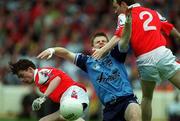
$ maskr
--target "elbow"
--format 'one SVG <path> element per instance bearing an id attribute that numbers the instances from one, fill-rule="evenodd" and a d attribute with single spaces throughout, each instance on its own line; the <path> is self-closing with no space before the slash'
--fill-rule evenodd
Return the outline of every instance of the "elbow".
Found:
<path id="1" fill-rule="evenodd" d="M 127 49 L 129 45 L 129 39 L 122 38 L 119 44 L 121 45 L 119 46 L 123 49 Z"/>
<path id="2" fill-rule="evenodd" d="M 120 45 L 120 48 L 123 50 L 127 50 L 129 46 L 127 45 L 129 44 L 122 44 L 124 45 Z"/>
<path id="3" fill-rule="evenodd" d="M 58 86 L 61 81 L 61 78 L 58 76 L 54 78 L 52 82 L 57 86 L 57 84 Z"/>

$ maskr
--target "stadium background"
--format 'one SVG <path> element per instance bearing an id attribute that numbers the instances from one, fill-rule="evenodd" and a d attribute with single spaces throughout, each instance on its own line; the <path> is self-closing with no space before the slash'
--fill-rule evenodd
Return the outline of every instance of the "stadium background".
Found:
<path id="1" fill-rule="evenodd" d="M 99 31 L 103 31 L 107 33 L 110 38 L 115 30 L 117 17 L 114 14 L 110 0 L 0 0 L 0 121 L 27 121 L 34 121 L 46 114 L 58 108 L 49 101 L 47 101 L 46 106 L 36 113 L 32 112 L 30 108 L 33 99 L 39 95 L 36 89 L 23 84 L 14 76 L 9 72 L 8 65 L 8 61 L 15 61 L 20 58 L 27 58 L 33 60 L 37 66 L 46 66 L 50 65 L 62 69 L 78 81 L 84 82 L 88 88 L 91 101 L 90 110 L 86 118 L 88 121 L 101 121 L 101 112 L 102 106 L 100 105 L 91 85 L 88 81 L 89 80 L 83 72 L 71 64 L 61 59 L 55 57 L 52 59 L 47 61 L 43 60 L 37 60 L 35 56 L 41 51 L 49 47 L 56 46 L 63 46 L 74 52 L 83 52 L 87 54 L 91 54 L 90 44 L 89 39 L 94 32 Z M 163 82 L 157 85 L 153 102 L 153 121 L 175 121 L 175 117 L 180 116 L 180 92 L 167 81 L 165 79 Z M 155 9 L 170 21 L 180 32 L 180 0 L 136 0 L 145 6 Z M 131 52 L 130 52 L 126 61 L 129 77 L 136 94 L 141 101 L 141 87 L 138 78 L 138 74 L 135 62 L 135 58 Z M 179 59 L 180 57 L 180 44 L 173 38 L 166 37 L 167 39 L 168 46 Z"/>

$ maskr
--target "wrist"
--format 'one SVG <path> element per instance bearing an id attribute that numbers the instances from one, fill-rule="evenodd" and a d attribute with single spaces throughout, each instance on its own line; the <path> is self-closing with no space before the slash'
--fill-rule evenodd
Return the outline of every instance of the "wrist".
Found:
<path id="1" fill-rule="evenodd" d="M 43 95 L 42 98 L 46 100 L 48 97 L 45 95 Z"/>
<path id="2" fill-rule="evenodd" d="M 52 54 L 56 53 L 55 52 L 55 49 L 53 48 L 48 48 L 48 51 Z"/>

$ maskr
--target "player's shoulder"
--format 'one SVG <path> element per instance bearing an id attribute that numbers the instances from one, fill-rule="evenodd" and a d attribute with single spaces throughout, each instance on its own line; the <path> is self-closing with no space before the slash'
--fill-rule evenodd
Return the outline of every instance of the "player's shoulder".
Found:
<path id="1" fill-rule="evenodd" d="M 167 22 L 167 19 L 161 15 L 157 10 L 156 12 L 160 20 L 164 22 Z"/>
<path id="2" fill-rule="evenodd" d="M 87 60 L 90 56 L 82 53 L 78 53 L 76 56 L 76 60 Z"/>
<path id="3" fill-rule="evenodd" d="M 139 9 L 135 9 L 140 12 L 145 11 L 149 12 L 150 13 L 156 13 L 156 11 L 150 8 L 142 6 L 140 6 Z"/>
<path id="4" fill-rule="evenodd" d="M 159 12 L 150 8 L 144 7 L 140 7 L 141 10 L 139 11 L 144 14 L 141 15 L 148 14 L 150 18 L 153 14 L 153 17 L 157 16 L 161 21 L 165 22 L 168 20 L 166 18 L 162 16 Z"/>
<path id="5" fill-rule="evenodd" d="M 36 78 L 34 79 L 40 84 L 45 84 L 48 80 L 50 75 L 54 69 L 55 68 L 46 67 L 48 68 L 39 68 L 35 74 Z"/>
<path id="6" fill-rule="evenodd" d="M 40 68 L 38 69 L 38 73 L 48 73 L 53 72 L 51 71 L 55 69 L 54 68 L 48 67 L 46 68 Z"/>

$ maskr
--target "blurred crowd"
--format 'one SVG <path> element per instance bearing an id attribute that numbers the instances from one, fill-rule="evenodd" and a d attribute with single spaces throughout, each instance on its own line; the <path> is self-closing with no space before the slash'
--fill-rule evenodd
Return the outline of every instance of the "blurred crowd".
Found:
<path id="1" fill-rule="evenodd" d="M 18 78 L 10 73 L 8 67 L 8 62 L 15 61 L 20 58 L 27 58 L 32 60 L 38 66 L 53 66 L 61 69 L 68 73 L 75 80 L 84 82 L 90 88 L 90 92 L 93 99 L 97 99 L 93 92 L 91 85 L 88 84 L 88 79 L 85 74 L 76 67 L 69 63 L 61 59 L 55 57 L 49 60 L 40 60 L 36 59 L 37 54 L 43 50 L 50 47 L 55 46 L 62 46 L 74 52 L 82 52 L 87 54 L 91 54 L 90 43 L 90 38 L 92 34 L 98 31 L 106 32 L 110 39 L 112 36 L 116 29 L 117 15 L 115 15 L 110 0 L 0 0 L 0 83 L 4 85 L 22 85 Z M 179 7 L 180 3 L 180 0 L 136 0 L 143 5 L 151 8 L 156 10 L 160 13 L 165 17 L 180 31 L 180 11 Z M 140 89 L 140 85 L 135 59 L 133 52 L 130 51 L 127 58 L 126 62 L 128 73 L 134 89 Z M 180 44 L 174 38 L 170 37 L 166 37 L 167 39 L 168 46 L 179 59 L 180 57 Z M 164 81 L 157 86 L 157 90 L 174 90 L 174 87 L 166 81 Z M 96 104 L 92 109 L 92 113 L 96 107 L 97 108 Z"/>
<path id="2" fill-rule="evenodd" d="M 14 76 L 9 72 L 8 67 L 8 61 L 15 61 L 20 58 L 28 58 L 34 61 L 37 66 L 48 66 L 50 65 L 61 69 L 67 72 L 77 81 L 83 77 L 80 76 L 84 76 L 80 70 L 71 64 L 61 59 L 55 58 L 48 61 L 44 60 L 37 60 L 36 57 L 39 52 L 47 48 L 54 46 L 62 46 L 74 52 L 83 52 L 87 54 L 91 54 L 90 44 L 89 40 L 90 40 L 91 35 L 97 31 L 101 31 L 106 32 L 110 39 L 113 34 L 116 28 L 117 15 L 114 14 L 110 0 L 1 0 L 0 3 L 0 83 L 7 85 L 21 85 L 21 82 Z M 145 6 L 149 7 L 156 10 L 169 20 L 168 21 L 174 24 L 176 28 L 180 31 L 180 8 L 179 10 L 180 0 L 136 0 Z M 135 89 L 139 89 L 140 85 L 138 79 L 138 73 L 136 67 L 135 58 L 131 51 L 127 58 L 127 67 L 128 71 L 132 84 Z M 178 58 L 180 55 L 180 44 L 176 43 L 178 42 L 172 38 L 166 37 L 168 45 L 172 50 Z M 159 88 L 174 88 L 171 86 L 169 87 L 169 83 L 164 81 Z"/>

